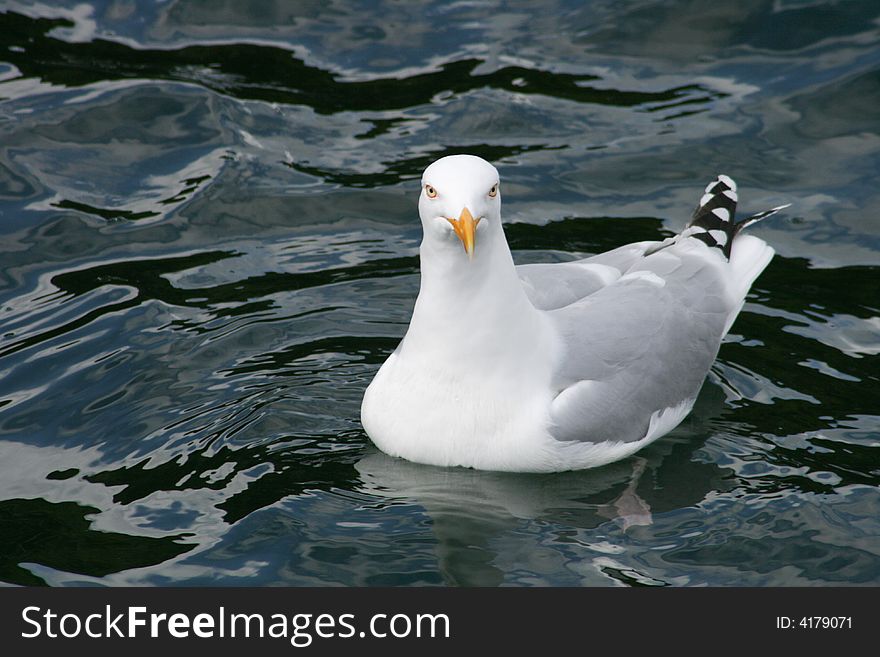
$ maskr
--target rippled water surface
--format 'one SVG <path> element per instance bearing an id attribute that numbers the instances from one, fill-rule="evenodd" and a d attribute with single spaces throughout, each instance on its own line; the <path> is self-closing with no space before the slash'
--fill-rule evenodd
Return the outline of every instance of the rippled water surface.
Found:
<path id="1" fill-rule="evenodd" d="M 880 15 L 878 3 L 793 0 L 547 3 L 539 13 L 527 2 L 247 2 L 115 0 L 106 2 L 2 3 L 0 11 L 0 582 L 16 584 L 683 585 L 880 584 Z M 682 229 L 706 182 L 720 172 L 737 179 L 744 212 L 791 201 L 790 211 L 753 229 L 778 250 L 724 344 L 692 415 L 677 430 L 628 460 L 590 471 L 537 476 L 423 467 L 392 459 L 372 448 L 358 421 L 362 391 L 405 331 L 418 285 L 418 177 L 434 158 L 461 150 L 487 157 L 502 171 L 508 237 L 518 262 L 565 260 Z"/>

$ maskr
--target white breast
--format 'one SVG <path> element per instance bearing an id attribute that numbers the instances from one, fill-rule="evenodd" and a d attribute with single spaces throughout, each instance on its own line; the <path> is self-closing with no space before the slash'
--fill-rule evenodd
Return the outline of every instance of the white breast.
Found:
<path id="1" fill-rule="evenodd" d="M 509 372 L 486 372 L 479 368 L 455 367 L 435 368 L 426 363 L 412 362 L 395 352 L 384 364 L 366 391 L 362 407 L 362 424 L 374 443 L 386 453 L 421 463 L 442 466 L 460 466 L 497 470 L 546 470 L 552 457 L 551 448 L 554 441 L 547 432 L 550 395 L 548 384 L 551 364 L 548 358 L 528 357 L 522 359 L 524 371 L 519 375 Z"/>

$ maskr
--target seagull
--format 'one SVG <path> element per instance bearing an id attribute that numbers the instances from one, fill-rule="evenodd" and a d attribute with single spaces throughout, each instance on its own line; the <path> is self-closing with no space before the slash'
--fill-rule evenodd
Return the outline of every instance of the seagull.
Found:
<path id="1" fill-rule="evenodd" d="M 450 155 L 433 162 L 423 173 L 418 207 L 423 229 L 420 288 L 406 335 L 378 371 L 365 392 L 361 410 L 362 426 L 375 445 L 387 454 L 423 464 L 518 472 L 553 472 L 596 467 L 623 459 L 674 429 L 690 411 L 722 341 L 742 307 L 749 287 L 774 256 L 772 246 L 741 230 L 789 206 L 779 206 L 736 222 L 737 186 L 724 174 L 708 185 L 686 229 L 663 241 L 635 242 L 595 256 L 563 263 L 515 265 L 502 228 L 500 179 L 495 166 L 473 155 Z"/>

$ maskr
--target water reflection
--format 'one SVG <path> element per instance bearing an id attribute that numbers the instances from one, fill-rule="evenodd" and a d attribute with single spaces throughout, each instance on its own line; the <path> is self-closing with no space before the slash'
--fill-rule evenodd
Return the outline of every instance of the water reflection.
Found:
<path id="1" fill-rule="evenodd" d="M 731 471 L 694 457 L 706 435 L 706 417 L 718 412 L 724 401 L 721 389 L 711 385 L 701 394 L 692 417 L 668 438 L 633 457 L 595 470 L 544 475 L 482 472 L 461 468 L 440 468 L 419 465 L 371 451 L 355 465 L 363 483 L 362 491 L 388 500 L 388 504 L 417 505 L 430 518 L 439 567 L 446 584 L 492 586 L 508 582 L 510 574 L 498 565 L 508 557 L 502 552 L 524 534 L 538 533 L 539 550 L 552 560 L 573 558 L 564 552 L 578 542 L 574 536 L 591 536 L 580 544 L 580 567 L 596 566 L 595 576 L 605 575 L 604 584 L 621 580 L 620 574 L 604 568 L 601 555 L 606 549 L 604 538 L 608 533 L 621 534 L 640 527 L 651 528 L 655 514 L 674 513 L 700 504 L 708 497 L 732 489 Z M 550 573 L 532 572 L 537 581 Z M 592 583 L 602 583 L 603 577 L 596 577 Z"/>
<path id="2" fill-rule="evenodd" d="M 158 564 L 188 551 L 189 547 L 170 538 L 138 537 L 126 534 L 89 531 L 88 515 L 98 512 L 97 508 L 78 505 L 72 502 L 51 503 L 41 499 L 12 499 L 0 501 L 0 528 L 0 580 L 9 583 L 28 586 L 41 585 L 44 581 L 19 564 L 36 563 L 53 568 L 98 577 L 129 568 Z"/>

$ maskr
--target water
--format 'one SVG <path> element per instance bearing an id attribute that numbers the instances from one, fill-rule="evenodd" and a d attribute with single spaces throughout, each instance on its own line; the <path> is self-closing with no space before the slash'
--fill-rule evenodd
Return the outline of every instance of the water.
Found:
<path id="1" fill-rule="evenodd" d="M 536 15 L 531 3 L 118 1 L 3 4 L 0 28 L 0 581 L 10 584 L 87 585 L 757 585 L 880 584 L 880 285 L 880 35 L 877 3 L 802 1 L 555 2 Z M 362 391 L 404 332 L 418 286 L 416 195 L 421 169 L 439 156 L 463 150 L 496 162 L 502 174 L 508 236 L 518 262 L 563 261 L 682 229 L 706 182 L 722 171 L 739 181 L 744 213 L 791 201 L 789 212 L 753 229 L 778 250 L 725 343 L 693 413 L 676 431 L 629 459 L 597 470 L 538 476 L 423 467 L 388 458 L 371 446 L 357 419 Z"/>

